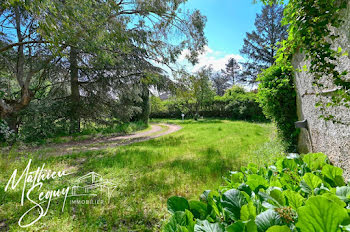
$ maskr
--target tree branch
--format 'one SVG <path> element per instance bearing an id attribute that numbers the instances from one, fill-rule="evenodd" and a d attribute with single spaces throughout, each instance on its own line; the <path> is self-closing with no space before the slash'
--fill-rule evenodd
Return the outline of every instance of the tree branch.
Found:
<path id="1" fill-rule="evenodd" d="M 13 47 L 20 46 L 28 44 L 32 44 L 47 43 L 52 43 L 49 41 L 45 41 L 39 40 L 41 41 L 26 41 L 14 43 L 8 45 L 1 48 L 0 49 L 0 53 L 8 50 L 12 48 Z"/>

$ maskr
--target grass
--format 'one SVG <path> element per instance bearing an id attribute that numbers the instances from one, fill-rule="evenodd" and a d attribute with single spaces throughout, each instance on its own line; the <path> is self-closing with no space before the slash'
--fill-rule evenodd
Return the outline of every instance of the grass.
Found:
<path id="1" fill-rule="evenodd" d="M 179 124 L 183 127 L 180 131 L 160 138 L 130 145 L 97 151 L 83 152 L 57 157 L 48 157 L 31 154 L 20 154 L 16 153 L 2 154 L 0 161 L 0 229 L 2 225 L 6 230 L 15 231 L 19 229 L 17 224 L 19 217 L 34 204 L 27 201 L 20 207 L 21 187 L 4 193 L 4 188 L 14 169 L 18 169 L 20 174 L 25 167 L 29 158 L 33 158 L 33 170 L 45 163 L 45 169 L 60 170 L 66 169 L 75 174 L 59 179 L 45 181 L 43 189 L 55 189 L 64 187 L 73 183 L 74 179 L 93 171 L 114 182 L 118 186 L 113 193 L 110 204 L 90 205 L 74 205 L 67 201 L 64 213 L 60 212 L 63 199 L 52 201 L 48 214 L 37 223 L 28 228 L 28 231 L 79 231 L 83 228 L 87 231 L 159 231 L 163 223 L 168 217 L 166 206 L 167 198 L 173 195 L 179 195 L 193 200 L 206 189 L 217 189 L 223 182 L 222 176 L 227 175 L 230 170 L 236 170 L 251 161 L 261 164 L 283 154 L 283 147 L 275 138 L 274 133 L 275 129 L 272 124 L 261 124 L 238 121 L 214 120 L 189 121 L 170 120 L 172 121 L 160 120 L 166 122 Z M 107 201 L 105 196 L 98 196 L 93 199 L 101 198 Z"/>

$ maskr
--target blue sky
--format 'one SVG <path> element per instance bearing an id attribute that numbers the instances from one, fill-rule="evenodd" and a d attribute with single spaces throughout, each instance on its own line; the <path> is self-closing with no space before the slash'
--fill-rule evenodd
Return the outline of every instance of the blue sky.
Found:
<path id="1" fill-rule="evenodd" d="M 208 48 L 206 49 L 206 53 L 201 56 L 199 64 L 195 68 L 191 67 L 192 71 L 196 71 L 200 66 L 212 64 L 216 70 L 223 68 L 226 61 L 230 57 L 234 57 L 242 60 L 239 51 L 242 47 L 246 32 L 251 32 L 254 28 L 254 22 L 257 13 L 260 13 L 263 4 L 253 4 L 251 0 L 189 0 L 186 4 L 185 9 L 199 9 L 203 15 L 207 16 L 207 22 L 205 30 L 205 33 L 208 40 Z"/>

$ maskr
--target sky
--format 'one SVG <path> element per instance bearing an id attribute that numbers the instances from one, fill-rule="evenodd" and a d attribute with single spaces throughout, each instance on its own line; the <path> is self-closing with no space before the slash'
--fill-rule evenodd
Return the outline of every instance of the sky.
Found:
<path id="1" fill-rule="evenodd" d="M 244 57 L 242 57 L 239 51 L 242 47 L 246 32 L 251 32 L 254 28 L 254 22 L 257 13 L 260 13 L 263 4 L 253 4 L 251 0 L 189 0 L 186 4 L 185 9 L 197 9 L 201 11 L 201 13 L 207 17 L 207 23 L 205 28 L 205 32 L 208 42 L 205 53 L 199 57 L 199 64 L 193 67 L 186 63 L 188 67 L 189 71 L 197 71 L 201 66 L 212 64 L 214 70 L 218 71 L 224 67 L 230 57 L 233 57 L 239 61 L 243 61 Z M 179 57 L 180 62 L 185 62 L 184 60 L 185 54 Z"/>

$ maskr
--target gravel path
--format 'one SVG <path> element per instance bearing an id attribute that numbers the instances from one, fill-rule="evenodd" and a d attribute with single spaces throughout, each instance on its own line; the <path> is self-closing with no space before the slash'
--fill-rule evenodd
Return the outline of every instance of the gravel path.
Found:
<path id="1" fill-rule="evenodd" d="M 66 143 L 49 145 L 33 149 L 26 150 L 25 148 L 22 152 L 28 151 L 41 153 L 43 156 L 48 154 L 53 155 L 63 155 L 72 153 L 76 152 L 87 151 L 93 151 L 120 146 L 131 144 L 133 143 L 145 141 L 173 133 L 181 129 L 181 126 L 173 124 L 158 123 L 160 124 L 151 124 L 151 129 L 145 131 L 137 132 L 130 134 L 119 136 L 106 136 L 94 138 L 89 139 L 80 141 L 71 141 Z"/>

